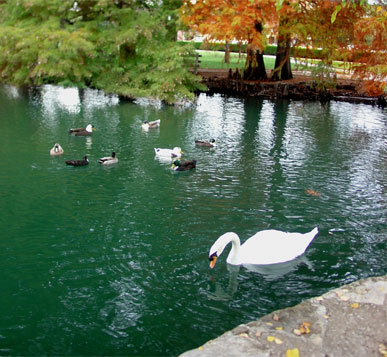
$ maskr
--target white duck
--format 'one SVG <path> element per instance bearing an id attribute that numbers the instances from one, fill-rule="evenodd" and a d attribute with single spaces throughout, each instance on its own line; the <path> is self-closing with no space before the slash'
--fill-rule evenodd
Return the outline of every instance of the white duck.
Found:
<path id="1" fill-rule="evenodd" d="M 318 232 L 318 228 L 316 226 L 313 230 L 305 234 L 284 232 L 276 230 L 266 230 L 258 232 L 247 240 L 244 244 L 240 245 L 239 237 L 236 233 L 230 232 L 224 234 L 218 238 L 212 246 L 209 253 L 210 267 L 214 267 L 217 259 L 222 253 L 227 244 L 231 242 L 232 246 L 231 250 L 226 260 L 228 264 L 235 265 L 242 265 L 246 264 L 259 265 L 275 264 L 290 261 L 303 254 Z"/>
<path id="2" fill-rule="evenodd" d="M 147 131 L 148 130 L 151 128 L 156 128 L 160 126 L 160 119 L 157 120 L 148 122 L 149 121 L 144 121 L 142 124 L 142 129 Z"/>
<path id="3" fill-rule="evenodd" d="M 173 159 L 174 158 L 178 158 L 182 156 L 183 152 L 180 147 L 175 147 L 172 149 L 168 149 L 154 148 L 156 156 L 165 157 Z"/>
<path id="4" fill-rule="evenodd" d="M 59 143 L 55 143 L 55 144 L 51 150 L 50 151 L 50 155 L 55 156 L 57 156 L 63 154 L 64 152 L 63 148 L 61 147 Z"/>
<path id="5" fill-rule="evenodd" d="M 107 165 L 114 164 L 118 162 L 118 158 L 116 157 L 116 153 L 114 152 L 112 152 L 112 156 L 110 157 L 103 157 L 98 160 L 99 163 L 103 165 Z"/>

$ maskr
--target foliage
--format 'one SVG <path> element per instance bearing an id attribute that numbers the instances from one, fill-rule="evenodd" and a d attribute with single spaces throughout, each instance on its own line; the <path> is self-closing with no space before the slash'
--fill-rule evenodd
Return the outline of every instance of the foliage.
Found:
<path id="1" fill-rule="evenodd" d="M 262 27 L 265 24 L 270 24 L 274 23 L 276 18 L 275 3 L 273 0 L 244 0 L 232 2 L 227 0 L 211 0 L 190 2 L 190 0 L 183 0 L 183 5 L 181 9 L 181 15 L 182 21 L 195 31 L 208 36 L 209 41 L 216 41 L 229 42 L 234 41 L 241 42 L 245 41 L 249 44 L 263 51 L 265 45 L 266 37 Z"/>
<path id="2" fill-rule="evenodd" d="M 366 8 L 367 14 L 367 18 L 362 18 L 356 23 L 354 36 L 354 43 L 352 51 L 354 60 L 357 64 L 355 68 L 355 77 L 366 80 L 366 89 L 370 94 L 379 95 L 387 91 L 387 5 L 382 6 L 369 6 Z"/>
<path id="3" fill-rule="evenodd" d="M 321 59 L 322 63 L 315 69 L 316 77 L 324 81 L 325 85 L 329 85 L 326 79 L 332 80 L 332 76 L 327 74 L 327 70 L 331 67 L 333 60 L 340 60 L 346 62 L 355 62 L 353 67 L 355 77 L 367 80 L 366 88 L 370 94 L 381 94 L 383 90 L 387 91 L 386 81 L 387 75 L 387 5 L 379 0 L 379 5 L 370 5 L 366 0 L 267 0 L 263 1 L 251 0 L 243 0 L 236 2 L 232 2 L 224 0 L 198 0 L 194 2 L 184 0 L 182 10 L 182 20 L 193 29 L 208 36 L 210 41 L 229 42 L 233 40 L 240 41 L 245 41 L 248 45 L 252 44 L 262 52 L 265 48 L 265 39 L 269 32 L 275 33 L 278 40 L 278 48 L 282 48 L 282 57 L 279 61 L 278 71 L 286 62 L 290 54 L 297 57 L 316 58 Z M 293 43 L 292 48 L 289 52 L 289 42 Z"/>
<path id="4" fill-rule="evenodd" d="M 174 0 L 160 2 L 88 0 L 78 2 L 57 0 L 7 0 L 0 3 L 0 67 L 1 81 L 18 85 L 39 85 L 45 83 L 52 83 L 68 85 L 90 86 L 129 97 L 148 96 L 155 97 L 170 103 L 186 98 L 193 99 L 192 91 L 201 87 L 200 78 L 192 74 L 189 70 L 193 63 L 194 49 L 189 44 L 182 45 L 174 41 L 177 17 L 180 1 Z"/>
<path id="5" fill-rule="evenodd" d="M 317 87 L 321 90 L 325 90 L 329 88 L 332 89 L 336 87 L 337 81 L 336 72 L 333 68 L 322 61 L 319 61 L 318 63 L 311 67 L 312 77 L 313 79 L 316 83 Z"/>

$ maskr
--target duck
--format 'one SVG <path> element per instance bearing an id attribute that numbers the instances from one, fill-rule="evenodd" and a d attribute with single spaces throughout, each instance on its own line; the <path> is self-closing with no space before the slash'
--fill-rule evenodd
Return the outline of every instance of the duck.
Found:
<path id="1" fill-rule="evenodd" d="M 151 128 L 156 128 L 160 126 L 160 119 L 157 120 L 148 122 L 149 121 L 144 121 L 141 126 L 142 126 L 143 131 L 144 130 L 149 130 Z"/>
<path id="2" fill-rule="evenodd" d="M 116 153 L 114 152 L 113 151 L 111 157 L 103 157 L 98 160 L 99 163 L 103 165 L 108 165 L 113 164 L 118 162 L 118 158 L 116 157 Z"/>
<path id="3" fill-rule="evenodd" d="M 235 265 L 263 265 L 283 263 L 292 260 L 301 255 L 305 252 L 307 248 L 318 233 L 318 227 L 316 227 L 308 233 L 295 233 L 285 232 L 273 229 L 260 231 L 258 232 L 241 245 L 240 240 L 237 234 L 233 232 L 228 232 L 220 236 L 211 247 L 209 252 L 210 268 L 214 268 L 217 259 L 222 253 L 225 247 L 231 242 L 232 246 L 231 250 L 226 260 L 228 264 Z"/>
<path id="4" fill-rule="evenodd" d="M 91 135 L 93 130 L 95 131 L 96 130 L 95 127 L 90 124 L 88 124 L 85 128 L 81 128 L 69 129 L 69 134 L 75 136 L 89 136 Z"/>
<path id="5" fill-rule="evenodd" d="M 59 143 L 55 143 L 55 144 L 51 150 L 50 151 L 50 155 L 55 156 L 57 156 L 63 154 L 64 152 L 63 148 L 61 147 Z"/>
<path id="6" fill-rule="evenodd" d="M 182 171 L 191 170 L 195 168 L 196 166 L 196 160 L 185 161 L 175 160 L 172 165 L 171 168 L 176 171 Z"/>
<path id="7" fill-rule="evenodd" d="M 68 165 L 75 166 L 83 166 L 88 165 L 89 162 L 87 156 L 83 156 L 85 157 L 81 160 L 68 160 L 64 162 Z"/>
<path id="8" fill-rule="evenodd" d="M 155 152 L 156 155 L 159 156 L 164 157 L 168 157 L 172 159 L 174 158 L 178 158 L 182 156 L 183 152 L 180 147 L 175 147 L 172 149 L 168 149 L 154 148 Z"/>
<path id="9" fill-rule="evenodd" d="M 214 139 L 210 139 L 209 141 L 201 140 L 195 140 L 195 145 L 199 146 L 212 147 L 216 147 L 217 145 L 216 140 Z"/>

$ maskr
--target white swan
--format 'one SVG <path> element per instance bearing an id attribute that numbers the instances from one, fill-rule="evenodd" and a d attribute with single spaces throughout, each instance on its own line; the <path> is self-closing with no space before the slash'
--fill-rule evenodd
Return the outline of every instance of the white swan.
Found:
<path id="1" fill-rule="evenodd" d="M 181 157 L 183 153 L 180 147 L 175 147 L 172 149 L 168 149 L 154 148 L 155 152 L 156 155 L 159 156 L 171 158 L 171 159 Z"/>
<path id="2" fill-rule="evenodd" d="M 318 232 L 318 228 L 316 226 L 313 230 L 305 234 L 284 232 L 276 230 L 265 230 L 257 233 L 241 245 L 238 235 L 232 232 L 226 233 L 219 237 L 212 246 L 209 253 L 210 267 L 214 267 L 217 259 L 222 253 L 227 244 L 231 242 L 232 246 L 231 250 L 226 260 L 228 264 L 237 265 L 250 264 L 263 265 L 280 263 L 290 261 L 303 254 Z"/>

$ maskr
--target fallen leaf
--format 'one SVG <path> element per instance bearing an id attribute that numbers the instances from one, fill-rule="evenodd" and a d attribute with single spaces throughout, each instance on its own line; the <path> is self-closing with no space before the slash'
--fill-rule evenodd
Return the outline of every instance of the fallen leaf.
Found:
<path id="1" fill-rule="evenodd" d="M 316 191 L 311 189 L 307 189 L 305 192 L 310 195 L 314 196 L 319 197 L 322 195 Z"/>
<path id="2" fill-rule="evenodd" d="M 258 337 L 260 337 L 262 333 L 262 331 L 258 330 L 257 331 L 255 335 Z"/>
<path id="3" fill-rule="evenodd" d="M 273 341 L 277 344 L 281 344 L 284 342 L 278 338 L 274 336 L 268 336 L 267 339 L 269 342 L 273 342 Z"/>
<path id="4" fill-rule="evenodd" d="M 309 334 L 310 332 L 310 328 L 311 324 L 308 322 L 304 322 L 300 325 L 299 329 L 294 329 L 293 332 L 295 335 L 299 336 L 303 334 Z"/>
<path id="5" fill-rule="evenodd" d="M 279 318 L 277 314 L 274 314 L 273 317 L 274 322 L 275 321 L 279 321 Z"/>
<path id="6" fill-rule="evenodd" d="M 353 303 L 352 302 L 351 307 L 355 309 L 359 308 L 360 304 L 359 306 L 359 303 Z"/>
<path id="7" fill-rule="evenodd" d="M 240 337 L 244 337 L 245 338 L 249 337 L 247 333 L 243 333 L 239 334 Z"/>
<path id="8" fill-rule="evenodd" d="M 273 326 L 273 323 L 269 322 L 266 322 L 266 325 L 271 326 Z"/>
<path id="9" fill-rule="evenodd" d="M 328 319 L 329 317 L 329 315 L 324 315 L 324 318 Z"/>
<path id="10" fill-rule="evenodd" d="M 379 352 L 385 357 L 387 356 L 387 346 L 386 346 L 383 344 L 379 344 Z"/>
<path id="11" fill-rule="evenodd" d="M 203 350 L 203 348 L 201 345 L 199 348 L 198 346 L 198 350 L 201 350 L 199 351 Z"/>
<path id="12" fill-rule="evenodd" d="M 298 348 L 293 348 L 295 349 L 288 349 L 286 352 L 286 357 L 299 357 L 299 352 Z"/>
<path id="13" fill-rule="evenodd" d="M 283 327 L 279 326 L 274 329 L 278 330 L 283 330 Z"/>
<path id="14" fill-rule="evenodd" d="M 300 336 L 302 335 L 301 331 L 298 329 L 294 329 L 293 332 L 295 335 Z"/>

